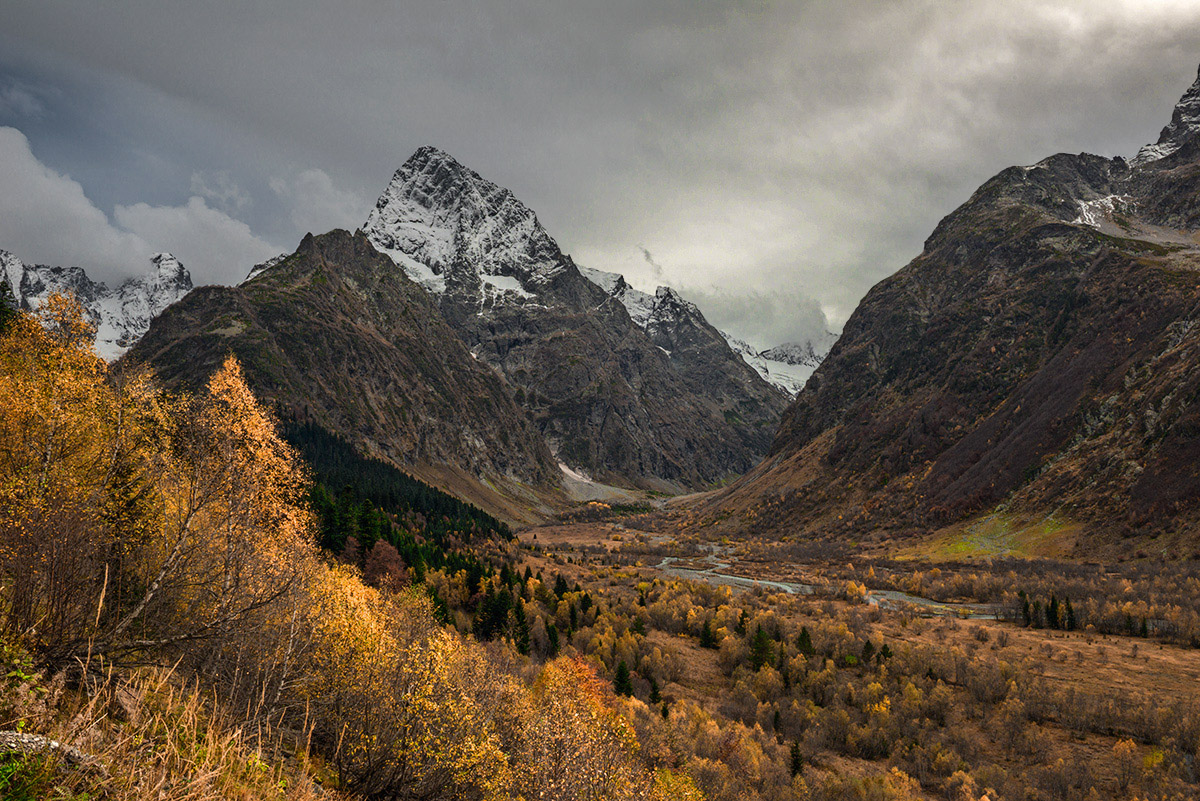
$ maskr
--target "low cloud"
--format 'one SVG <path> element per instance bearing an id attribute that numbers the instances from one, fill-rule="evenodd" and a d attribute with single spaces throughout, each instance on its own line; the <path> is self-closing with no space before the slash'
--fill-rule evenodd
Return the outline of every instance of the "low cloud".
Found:
<path id="1" fill-rule="evenodd" d="M 113 281 L 129 276 L 141 268 L 155 251 L 151 245 L 135 234 L 114 227 L 105 214 L 86 197 L 79 183 L 42 165 L 33 154 L 25 136 L 17 128 L 0 128 L 0 248 L 10 251 L 26 262 L 82 266 L 96 279 Z"/>
<path id="2" fill-rule="evenodd" d="M 290 217 L 297 230 L 316 234 L 325 232 L 334 228 L 357 229 L 365 220 L 371 204 L 355 193 L 336 188 L 330 176 L 320 169 L 306 169 L 288 178 L 275 178 L 270 181 L 270 187 L 284 204 L 290 208 Z"/>
<path id="3" fill-rule="evenodd" d="M 213 173 L 194 172 L 190 180 L 191 192 L 203 198 L 222 211 L 231 212 L 240 211 L 250 206 L 251 197 L 243 191 L 227 170 L 221 170 Z"/>
<path id="4" fill-rule="evenodd" d="M 195 196 L 182 206 L 153 206 L 143 203 L 115 207 L 113 221 L 86 196 L 80 183 L 43 165 L 33 153 L 24 134 L 13 127 L 0 127 L 0 246 L 27 262 L 83 267 L 93 279 L 114 283 L 147 270 L 149 257 L 158 251 L 169 251 L 204 281 L 234 282 L 241 279 L 253 264 L 281 250 L 253 234 L 247 225 L 208 205 L 203 197 Z"/>
<path id="5" fill-rule="evenodd" d="M 760 350 L 790 342 L 803 342 L 820 339 L 831 326 L 817 300 L 797 291 L 747 292 L 729 288 L 685 289 L 681 293 L 699 306 L 711 324 L 746 341 Z"/>
<path id="6" fill-rule="evenodd" d="M 46 107 L 40 96 L 43 93 L 36 88 L 16 79 L 9 77 L 0 80 L 0 117 L 7 117 L 33 119 L 40 119 L 46 114 Z"/>
<path id="7" fill-rule="evenodd" d="M 233 284 L 243 279 L 253 265 L 279 253 L 282 249 L 255 236 L 246 224 L 208 206 L 203 198 L 194 196 L 183 206 L 153 206 L 143 203 L 116 207 L 114 217 L 119 225 L 146 240 L 164 244 L 162 249 L 171 251 L 196 277 L 197 282 Z"/>

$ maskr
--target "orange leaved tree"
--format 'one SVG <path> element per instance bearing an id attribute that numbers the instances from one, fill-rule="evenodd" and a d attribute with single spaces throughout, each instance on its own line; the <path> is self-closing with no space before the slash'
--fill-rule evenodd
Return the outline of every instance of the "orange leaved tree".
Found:
<path id="1" fill-rule="evenodd" d="M 231 358 L 195 397 L 168 397 L 147 372 L 132 368 L 112 371 L 91 352 L 91 331 L 77 301 L 55 294 L 38 314 L 17 314 L 0 336 L 0 623 L 8 633 L 31 643 L 48 665 L 59 666 L 78 660 L 135 658 L 162 648 L 188 642 L 220 643 L 262 623 L 261 616 L 284 600 L 298 581 L 312 549 L 309 517 L 302 504 L 303 475 L 296 460 L 246 386 L 237 362 Z"/>

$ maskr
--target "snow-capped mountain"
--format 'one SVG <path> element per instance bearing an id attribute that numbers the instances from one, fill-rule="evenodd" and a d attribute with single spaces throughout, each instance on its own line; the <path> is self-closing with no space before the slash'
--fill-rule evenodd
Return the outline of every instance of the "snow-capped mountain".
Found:
<path id="1" fill-rule="evenodd" d="M 190 274 L 175 257 L 167 253 L 159 253 L 151 258 L 152 269 L 143 275 L 128 279 L 115 289 L 109 288 L 105 283 L 92 281 L 81 268 L 25 264 L 11 253 L 0 251 L 0 265 L 20 308 L 35 310 L 54 292 L 71 293 L 80 301 L 96 330 L 95 351 L 107 361 L 114 361 L 149 329 L 150 321 L 167 307 L 187 294 L 193 288 Z"/>
<path id="2" fill-rule="evenodd" d="M 538 222 L 536 215 L 507 190 L 487 181 L 437 148 L 426 146 L 418 150 L 395 174 L 362 228 L 376 248 L 392 258 L 412 279 L 434 294 L 446 292 L 448 274 L 456 264 L 469 263 L 472 269 L 463 278 L 481 281 L 484 293 L 498 299 L 530 296 L 568 268 L 556 244 Z"/>
<path id="3" fill-rule="evenodd" d="M 492 183 L 435 147 L 421 147 L 397 170 L 361 229 L 373 246 L 428 292 L 440 311 L 476 357 L 502 374 L 561 462 L 603 480 L 669 488 L 696 487 L 750 468 L 762 455 L 786 398 L 738 359 L 695 307 L 667 288 L 651 296 L 630 289 L 618 275 L 607 278 L 590 270 L 587 278 L 541 225 L 536 215 L 508 190 Z"/>
<path id="4" fill-rule="evenodd" d="M 654 295 L 632 288 L 620 274 L 582 267 L 580 271 L 583 276 L 598 286 L 623 305 L 633 322 L 653 336 L 657 333 L 676 327 L 685 319 L 704 320 L 703 314 L 696 305 L 684 299 L 670 286 L 658 286 Z"/>
<path id="5" fill-rule="evenodd" d="M 1183 144 L 1192 139 L 1200 132 L 1200 70 L 1197 79 L 1182 97 L 1174 109 L 1171 120 L 1163 129 L 1157 142 L 1143 147 L 1131 162 L 1131 166 L 1138 166 L 1164 158 L 1178 151 Z"/>
<path id="6" fill-rule="evenodd" d="M 708 325 L 700 309 L 694 304 L 684 299 L 671 287 L 658 286 L 654 295 L 632 288 L 620 274 L 581 267 L 580 272 L 624 306 L 633 322 L 645 330 L 654 341 L 676 330 L 686 321 Z M 760 352 L 744 341 L 724 331 L 717 331 L 733 351 L 758 372 L 763 379 L 784 391 L 790 398 L 797 394 L 828 352 L 837 336 L 827 332 L 815 341 L 800 343 L 787 343 Z"/>
<path id="7" fill-rule="evenodd" d="M 726 332 L 722 332 L 732 349 L 740 356 L 766 380 L 782 389 L 793 398 L 804 386 L 808 379 L 823 360 L 838 337 L 827 331 L 816 340 L 802 343 L 787 343 L 760 351 L 743 341 Z"/>

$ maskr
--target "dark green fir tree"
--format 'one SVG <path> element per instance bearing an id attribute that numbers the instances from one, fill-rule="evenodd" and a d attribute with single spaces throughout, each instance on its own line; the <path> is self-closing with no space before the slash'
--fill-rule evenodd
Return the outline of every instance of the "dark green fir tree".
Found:
<path id="1" fill-rule="evenodd" d="M 619 695 L 632 696 L 633 692 L 633 686 L 630 672 L 626 663 L 623 659 L 617 667 L 614 679 L 614 691 Z"/>

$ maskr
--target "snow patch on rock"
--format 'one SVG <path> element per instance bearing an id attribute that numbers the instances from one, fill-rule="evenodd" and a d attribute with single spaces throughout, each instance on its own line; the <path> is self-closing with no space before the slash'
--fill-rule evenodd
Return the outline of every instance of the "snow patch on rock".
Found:
<path id="1" fill-rule="evenodd" d="M 243 285 L 251 281 L 260 275 L 274 267 L 285 260 L 290 255 L 284 252 L 261 263 L 254 265 L 243 281 L 238 285 Z"/>
<path id="2" fill-rule="evenodd" d="M 1110 195 L 1088 201 L 1079 201 L 1080 213 L 1071 223 L 1080 224 L 1099 229 L 1105 222 L 1110 221 L 1115 214 L 1125 213 L 1133 210 L 1133 202 L 1130 197 L 1123 195 Z"/>

